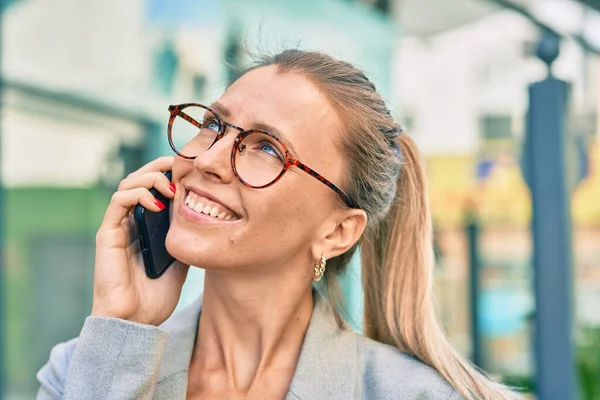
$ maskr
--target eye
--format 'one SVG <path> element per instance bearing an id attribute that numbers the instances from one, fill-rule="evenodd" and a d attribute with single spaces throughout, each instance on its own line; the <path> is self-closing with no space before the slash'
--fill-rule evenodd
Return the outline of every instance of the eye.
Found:
<path id="1" fill-rule="evenodd" d="M 281 161 L 283 162 L 283 157 L 277 149 L 277 148 L 272 145 L 271 143 L 264 141 L 257 146 L 258 150 L 266 153 L 272 156 L 277 158 Z"/>
<path id="2" fill-rule="evenodd" d="M 215 132 L 219 132 L 220 128 L 220 125 L 218 121 L 213 117 L 209 116 L 205 116 L 203 120 L 202 125 L 203 129 L 206 129 L 211 130 Z"/>

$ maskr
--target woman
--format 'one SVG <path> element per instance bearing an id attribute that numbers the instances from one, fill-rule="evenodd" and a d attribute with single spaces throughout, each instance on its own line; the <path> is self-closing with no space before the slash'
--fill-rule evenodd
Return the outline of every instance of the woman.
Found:
<path id="1" fill-rule="evenodd" d="M 357 68 L 319 53 L 289 50 L 263 60 L 232 84 L 218 101 L 207 108 L 197 105 L 171 106 L 170 141 L 177 157 L 156 159 L 124 179 L 111 201 L 97 235 L 93 309 L 78 338 L 54 347 L 47 365 L 37 374 L 41 385 L 38 398 L 179 399 L 455 399 L 459 398 L 506 399 L 516 395 L 480 374 L 451 348 L 436 321 L 433 304 L 431 227 L 423 169 L 412 141 L 397 126 L 372 83 Z M 166 243 L 169 251 L 177 260 L 160 279 L 147 280 L 130 233 L 130 211 L 138 203 L 155 212 L 165 207 L 147 191 L 153 187 L 173 200 L 172 220 Z M 343 271 L 359 244 L 361 249 L 365 298 L 364 337 L 347 330 L 340 315 L 335 275 Z M 173 314 L 190 264 L 206 269 L 204 292 L 201 301 L 180 313 Z M 324 280 L 328 301 L 312 288 L 312 281 Z M 196 127 L 192 136 L 182 137 L 189 124 Z M 172 185 L 161 172 L 173 169 Z"/>

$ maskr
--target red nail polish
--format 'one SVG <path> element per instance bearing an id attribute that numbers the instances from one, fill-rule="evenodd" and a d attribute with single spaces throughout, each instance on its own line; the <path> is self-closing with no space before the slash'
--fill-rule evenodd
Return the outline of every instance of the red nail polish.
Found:
<path id="1" fill-rule="evenodd" d="M 172 192 L 174 193 L 176 192 L 176 188 L 174 184 L 172 183 L 170 183 L 169 186 Z"/>
<path id="2" fill-rule="evenodd" d="M 155 199 L 155 204 L 161 209 L 159 210 L 163 210 L 165 209 L 165 205 L 160 201 L 161 200 Z"/>

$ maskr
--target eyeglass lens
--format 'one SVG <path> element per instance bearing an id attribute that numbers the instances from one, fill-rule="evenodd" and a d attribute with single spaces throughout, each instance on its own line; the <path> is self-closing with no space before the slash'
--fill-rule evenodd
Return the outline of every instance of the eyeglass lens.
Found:
<path id="1" fill-rule="evenodd" d="M 265 186 L 272 182 L 281 174 L 286 164 L 286 152 L 282 144 L 275 138 L 259 131 L 243 132 L 242 138 L 237 147 L 233 160 L 235 169 L 239 177 L 248 185 L 258 187 Z M 208 150 L 215 142 L 223 127 L 218 118 L 210 111 L 198 106 L 190 106 L 181 110 L 179 114 L 175 116 L 171 129 L 171 137 L 174 145 L 178 152 L 188 157 L 194 157 L 199 156 Z"/>

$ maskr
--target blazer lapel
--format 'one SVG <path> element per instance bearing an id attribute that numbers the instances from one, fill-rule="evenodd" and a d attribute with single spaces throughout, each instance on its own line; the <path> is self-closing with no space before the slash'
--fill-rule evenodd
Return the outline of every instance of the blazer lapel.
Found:
<path id="1" fill-rule="evenodd" d="M 329 303 L 320 293 L 315 291 L 314 296 L 315 305 L 304 341 L 294 376 L 286 400 L 331 399 L 353 399 L 357 364 L 357 342 L 356 335 L 350 332 L 340 330 L 336 324 L 333 312 Z"/>
<path id="2" fill-rule="evenodd" d="M 163 324 L 160 327 L 169 333 L 166 344 L 162 362 L 154 394 L 154 398 L 159 399 L 186 399 L 189 365 L 195 342 L 202 302 L 202 295 L 196 301 L 181 311 L 174 314 Z"/>

